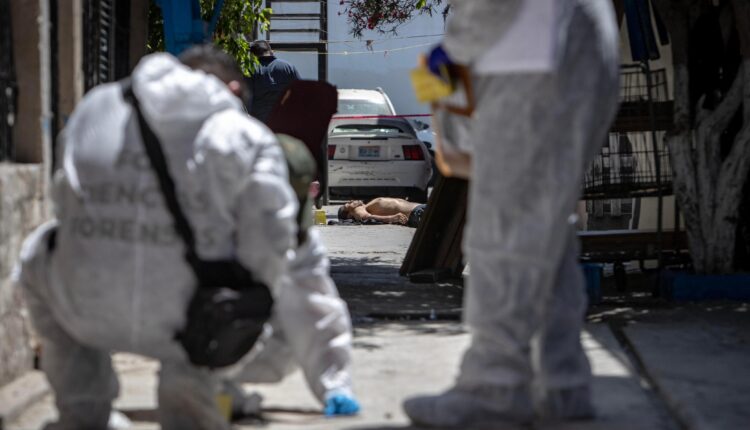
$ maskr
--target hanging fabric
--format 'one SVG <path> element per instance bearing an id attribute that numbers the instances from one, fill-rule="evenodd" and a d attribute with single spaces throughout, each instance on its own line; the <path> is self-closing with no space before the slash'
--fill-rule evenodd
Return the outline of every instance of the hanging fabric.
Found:
<path id="1" fill-rule="evenodd" d="M 625 0 L 625 13 L 628 29 L 631 54 L 633 61 L 640 61 L 655 60 L 661 57 L 656 42 L 651 19 L 651 14 L 648 0 Z"/>

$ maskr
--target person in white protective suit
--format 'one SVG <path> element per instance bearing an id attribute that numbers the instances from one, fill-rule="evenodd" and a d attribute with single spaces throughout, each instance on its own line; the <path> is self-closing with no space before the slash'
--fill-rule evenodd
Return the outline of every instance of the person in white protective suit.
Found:
<path id="1" fill-rule="evenodd" d="M 476 99 L 475 109 L 466 132 L 472 158 L 467 231 L 464 244 L 470 270 L 465 299 L 465 318 L 473 338 L 463 357 L 454 387 L 439 395 L 406 399 L 403 409 L 416 425 L 465 428 L 487 422 L 496 430 L 504 423 L 529 422 L 536 416 L 541 419 L 582 419 L 594 417 L 590 394 L 591 371 L 580 341 L 586 303 L 583 276 L 577 262 L 578 252 L 574 215 L 584 169 L 605 140 L 618 103 L 618 34 L 610 1 L 594 0 L 451 0 L 452 8 L 443 45 L 430 54 L 431 71 L 441 64 L 464 64 L 470 67 Z M 555 54 L 547 70 L 523 71 L 524 65 L 514 70 L 512 50 L 505 50 L 506 58 L 493 65 L 493 49 L 506 35 L 523 9 L 531 3 L 554 5 L 556 29 L 551 32 Z M 527 43 L 544 34 L 538 28 L 514 29 L 515 33 L 528 35 Z M 443 135 L 451 135 L 451 119 L 443 125 Z"/>
<path id="2" fill-rule="evenodd" d="M 52 191 L 56 220 L 41 226 L 26 239 L 16 275 L 42 343 L 42 366 L 55 394 L 58 420 L 47 429 L 106 429 L 113 399 L 118 395 L 118 381 L 112 367 L 110 351 L 127 351 L 160 359 L 158 394 L 159 421 L 163 430 L 228 429 L 229 425 L 216 406 L 219 375 L 191 365 L 174 335 L 185 323 L 187 306 L 196 285 L 193 273 L 183 258 L 183 244 L 175 232 L 141 140 L 136 116 L 118 84 L 105 84 L 90 91 L 74 112 L 61 136 L 62 164 L 55 174 Z M 272 290 L 275 301 L 273 322 L 284 335 L 289 349 L 304 365 L 316 395 L 337 413 L 343 413 L 340 405 L 353 400 L 349 378 L 350 322 L 346 309 L 326 275 L 327 262 L 314 231 L 305 246 L 295 249 L 297 200 L 289 186 L 285 159 L 273 133 L 244 112 L 240 96 L 243 92 L 241 72 L 227 55 L 204 49 L 203 71 L 190 69 L 168 54 L 155 54 L 144 58 L 132 73 L 132 89 L 149 124 L 160 139 L 185 213 L 195 230 L 198 254 L 205 259 L 236 258 Z M 306 284 L 297 282 L 311 270 L 319 275 Z"/>
<path id="3" fill-rule="evenodd" d="M 313 227 L 307 231 L 307 238 L 297 250 L 289 268 L 290 273 L 279 293 L 281 297 L 277 298 L 277 311 L 271 321 L 273 335 L 261 345 L 257 354 L 249 355 L 248 360 L 226 371 L 222 378 L 225 382 L 225 391 L 231 396 L 233 414 L 237 416 L 253 415 L 260 412 L 260 398 L 256 395 L 246 395 L 238 383 L 277 383 L 300 367 L 311 390 L 318 400 L 325 404 L 324 413 L 328 416 L 358 413 L 359 407 L 352 390 L 350 377 L 351 357 L 351 322 L 346 304 L 339 298 L 337 290 L 329 274 L 329 262 L 318 231 Z"/>

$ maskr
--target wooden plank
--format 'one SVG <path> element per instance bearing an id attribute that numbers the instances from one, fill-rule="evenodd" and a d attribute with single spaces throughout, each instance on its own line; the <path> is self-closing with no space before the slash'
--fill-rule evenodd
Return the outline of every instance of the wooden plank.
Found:
<path id="1" fill-rule="evenodd" d="M 449 277 L 460 278 L 463 267 L 461 248 L 461 238 L 465 221 L 468 189 L 468 181 L 454 178 L 444 178 L 440 176 L 437 181 L 428 202 L 423 221 L 415 233 L 399 272 L 403 276 L 423 271 L 432 271 L 436 273 L 447 273 Z"/>

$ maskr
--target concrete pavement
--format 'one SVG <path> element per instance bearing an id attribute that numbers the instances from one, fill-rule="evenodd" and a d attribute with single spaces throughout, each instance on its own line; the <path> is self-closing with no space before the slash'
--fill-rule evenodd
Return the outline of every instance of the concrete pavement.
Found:
<path id="1" fill-rule="evenodd" d="M 237 429 L 266 428 L 280 430 L 303 429 L 315 430 L 362 429 L 410 429 L 400 405 L 407 396 L 423 393 L 435 393 L 451 386 L 462 353 L 470 339 L 457 322 L 406 322 L 378 322 L 358 325 L 355 331 L 354 373 L 355 387 L 364 409 L 359 416 L 351 418 L 327 419 L 321 416 L 320 407 L 307 389 L 301 373 L 297 372 L 278 385 L 246 385 L 246 389 L 259 392 L 264 398 L 264 420 L 237 423 Z M 574 428 L 583 430 L 626 429 L 650 429 L 667 430 L 676 429 L 667 415 L 651 398 L 630 366 L 624 352 L 605 325 L 590 325 L 584 335 L 585 348 L 593 363 L 595 403 L 600 414 L 600 420 L 574 425 L 541 425 L 539 429 L 563 429 Z M 137 356 L 118 354 L 115 360 L 122 384 L 121 396 L 115 405 L 135 422 L 132 428 L 142 430 L 159 428 L 154 422 L 155 395 L 157 363 Z M 12 430 L 38 429 L 43 422 L 55 416 L 50 397 L 30 409 L 8 428 Z"/>
<path id="2" fill-rule="evenodd" d="M 359 417 L 328 419 L 321 416 L 320 407 L 309 392 L 299 371 L 277 385 L 247 385 L 245 389 L 259 392 L 265 398 L 263 420 L 237 423 L 237 429 L 265 428 L 270 429 L 351 430 L 410 429 L 400 406 L 404 399 L 414 394 L 438 392 L 450 386 L 469 338 L 457 319 L 460 312 L 462 287 L 454 285 L 417 285 L 397 276 L 397 272 L 414 230 L 400 226 L 377 225 L 373 226 L 325 226 L 321 231 L 332 261 L 332 274 L 349 305 L 355 321 L 354 356 L 354 379 L 363 410 Z M 594 399 L 600 418 L 590 422 L 535 424 L 532 428 L 541 430 L 566 429 L 654 429 L 658 430 L 750 428 L 746 408 L 750 383 L 746 363 L 750 353 L 747 347 L 747 306 L 738 305 L 724 324 L 716 324 L 706 312 L 703 319 L 695 318 L 696 309 L 666 310 L 605 309 L 587 325 L 582 339 L 594 373 Z M 115 406 L 132 420 L 134 429 L 157 429 L 154 416 L 157 363 L 137 356 L 118 353 L 115 360 L 122 385 L 121 395 Z M 6 428 L 14 430 L 36 430 L 55 414 L 49 395 Z M 718 341 L 723 350 L 703 348 Z M 706 324 L 713 327 L 710 332 L 699 332 Z M 697 386 L 701 389 L 699 395 L 692 395 Z M 336 209 L 328 207 L 329 216 Z M 722 415 L 724 420 L 710 419 Z"/>

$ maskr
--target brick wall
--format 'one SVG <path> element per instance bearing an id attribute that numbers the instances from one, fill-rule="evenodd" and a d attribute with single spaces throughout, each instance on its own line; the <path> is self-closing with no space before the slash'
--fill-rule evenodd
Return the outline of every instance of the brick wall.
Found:
<path id="1" fill-rule="evenodd" d="M 43 168 L 41 164 L 29 164 L 25 165 L 0 163 L 0 385 L 5 384 L 33 366 L 33 352 L 31 348 L 30 334 L 27 315 L 19 294 L 10 281 L 10 276 L 25 236 L 45 219 Z"/>

